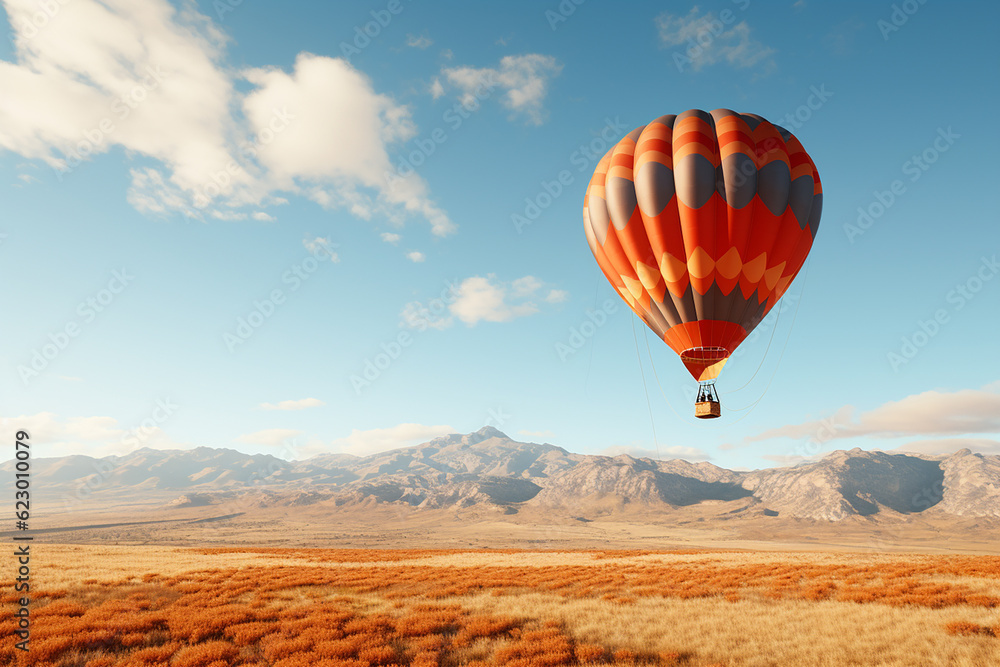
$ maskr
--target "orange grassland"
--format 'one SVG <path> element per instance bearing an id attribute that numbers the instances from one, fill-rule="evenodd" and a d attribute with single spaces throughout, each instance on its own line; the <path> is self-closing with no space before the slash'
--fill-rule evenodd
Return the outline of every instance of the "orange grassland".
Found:
<path id="1" fill-rule="evenodd" d="M 17 596 L 9 579 L 3 590 L 4 615 L 0 621 L 0 664 L 71 667 L 227 667 L 231 665 L 282 667 L 452 666 L 649 665 L 1000 665 L 1000 557 L 693 551 L 678 552 L 598 551 L 233 549 L 34 544 L 33 549 L 30 653 L 16 651 L 12 613 Z"/>

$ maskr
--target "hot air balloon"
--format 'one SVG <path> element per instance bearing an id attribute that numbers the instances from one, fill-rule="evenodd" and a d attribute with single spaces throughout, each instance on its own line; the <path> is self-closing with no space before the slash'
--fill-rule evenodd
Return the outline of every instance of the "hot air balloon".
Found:
<path id="1" fill-rule="evenodd" d="M 709 112 L 693 109 L 677 115 L 666 115 L 632 131 L 607 152 L 596 167 L 585 196 L 583 214 L 586 238 L 601 270 L 630 308 L 674 351 L 699 385 L 696 417 L 719 418 L 722 410 L 714 385 L 727 360 L 780 299 L 803 266 L 819 226 L 823 192 L 815 165 L 795 135 L 757 115 L 719 109 Z"/>

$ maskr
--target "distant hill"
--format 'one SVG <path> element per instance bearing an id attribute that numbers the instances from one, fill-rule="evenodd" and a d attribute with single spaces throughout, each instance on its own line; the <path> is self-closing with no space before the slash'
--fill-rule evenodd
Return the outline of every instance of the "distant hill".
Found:
<path id="1" fill-rule="evenodd" d="M 962 451 L 943 457 L 852 450 L 832 452 L 821 460 L 792 467 L 740 472 L 700 463 L 574 454 L 553 445 L 516 442 L 495 428 L 485 427 L 471 434 L 442 436 L 420 445 L 362 457 L 330 453 L 290 463 L 269 455 L 247 455 L 233 450 L 202 447 L 186 451 L 141 449 L 127 455 L 98 458 L 79 456 L 33 460 L 33 486 L 40 499 L 114 497 L 119 506 L 131 498 L 163 497 L 162 507 L 201 507 L 252 494 L 254 505 L 265 507 L 328 504 L 333 507 L 391 504 L 416 508 L 462 508 L 481 506 L 512 514 L 522 508 L 604 514 L 627 510 L 683 508 L 711 501 L 743 501 L 739 509 L 757 515 L 835 521 L 849 517 L 900 516 L 928 512 L 966 517 L 1000 517 L 1000 457 Z M 6 474 L 13 470 L 12 460 L 1 466 Z M 6 487 L 13 475 L 3 474 Z"/>

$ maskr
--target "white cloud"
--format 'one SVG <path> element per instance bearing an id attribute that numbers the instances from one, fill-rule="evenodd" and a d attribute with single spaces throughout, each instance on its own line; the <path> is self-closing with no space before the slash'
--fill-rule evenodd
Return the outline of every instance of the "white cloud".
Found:
<path id="1" fill-rule="evenodd" d="M 536 306 L 530 301 L 513 302 L 512 297 L 516 299 L 525 295 L 518 293 L 517 287 L 511 290 L 505 285 L 497 281 L 493 275 L 484 277 L 478 276 L 467 279 L 461 283 L 457 291 L 457 298 L 449 307 L 450 312 L 467 325 L 472 326 L 480 321 L 503 322 L 538 312 Z"/>
<path id="2" fill-rule="evenodd" d="M 761 458 L 775 463 L 780 467 L 797 465 L 801 463 L 816 462 L 825 456 L 830 452 L 819 452 L 811 455 L 796 455 L 792 454 L 784 455 L 762 455 Z"/>
<path id="3" fill-rule="evenodd" d="M 441 330 L 449 328 L 453 323 L 453 317 L 444 313 L 448 312 L 442 302 L 440 307 L 431 308 L 418 301 L 406 303 L 400 314 L 401 325 L 412 329 L 423 330 L 430 328 Z M 438 306 L 433 301 L 431 305 Z"/>
<path id="4" fill-rule="evenodd" d="M 406 46 L 423 50 L 428 48 L 435 42 L 425 35 L 415 36 L 411 34 L 407 34 Z"/>
<path id="5" fill-rule="evenodd" d="M 411 251 L 406 254 L 407 258 L 416 263 L 424 262 L 426 258 L 423 252 L 417 251 Z"/>
<path id="6" fill-rule="evenodd" d="M 561 303 L 566 301 L 570 295 L 566 290 L 553 289 L 546 295 L 545 300 L 550 303 Z"/>
<path id="7" fill-rule="evenodd" d="M 291 429 L 272 428 L 274 429 L 266 429 L 238 436 L 236 442 L 248 444 L 271 446 L 278 446 L 301 435 L 302 431 Z"/>
<path id="8" fill-rule="evenodd" d="M 53 413 L 45 412 L 0 420 L 0 438 L 12 443 L 17 430 L 24 430 L 30 434 L 35 457 L 64 456 L 80 454 L 96 457 L 112 455 L 123 455 L 144 447 L 163 449 L 188 449 L 190 445 L 174 442 L 161 428 L 170 415 L 156 409 L 155 405 L 150 407 L 150 413 L 131 424 L 123 424 L 113 417 L 105 416 L 62 418 Z"/>
<path id="9" fill-rule="evenodd" d="M 746 438 L 747 442 L 759 441 L 780 438 L 815 438 L 822 437 L 823 441 L 859 437 L 896 438 L 910 436 L 955 436 L 1000 433 L 1000 389 L 992 384 L 978 390 L 969 389 L 951 392 L 929 391 L 908 396 L 898 401 L 891 401 L 855 417 L 856 410 L 850 406 L 843 407 L 832 417 L 768 430 L 762 433 Z"/>
<path id="10" fill-rule="evenodd" d="M 320 184 L 310 195 L 324 206 L 345 206 L 361 217 L 377 212 L 392 216 L 395 206 L 426 217 L 436 235 L 447 235 L 456 227 L 428 198 L 426 184 L 414 173 L 395 177 L 393 185 L 387 185 L 385 175 L 393 171 L 386 144 L 411 138 L 417 133 L 408 109 L 375 92 L 367 78 L 342 59 L 300 54 L 292 75 L 276 69 L 257 69 L 245 73 L 245 78 L 258 87 L 243 100 L 244 111 L 259 133 L 263 133 L 277 115 L 290 114 L 295 118 L 268 143 L 258 146 L 259 158 L 278 188 L 294 190 L 301 181 Z"/>
<path id="11" fill-rule="evenodd" d="M 694 5 L 685 17 L 664 13 L 656 18 L 661 43 L 666 47 L 684 47 L 678 54 L 690 59 L 692 69 L 699 70 L 705 66 L 724 62 L 736 68 L 747 68 L 755 66 L 769 68 L 774 66 L 773 56 L 775 50 L 752 38 L 750 26 L 744 21 L 727 28 L 712 11 L 701 15 L 698 7 Z"/>
<path id="12" fill-rule="evenodd" d="M 338 244 L 331 242 L 329 238 L 321 237 L 307 238 L 303 240 L 303 245 L 307 250 L 311 254 L 318 258 L 324 259 L 328 258 L 335 263 L 340 261 L 339 255 L 336 251 Z"/>
<path id="13" fill-rule="evenodd" d="M 484 276 L 475 276 L 460 282 L 451 292 L 446 315 L 443 301 L 437 300 L 427 303 L 416 301 L 406 304 L 401 315 L 401 322 L 404 326 L 422 330 L 428 328 L 445 329 L 452 325 L 455 317 L 470 327 L 481 321 L 504 322 L 540 312 L 536 303 L 545 284 L 534 276 L 525 276 L 506 283 L 498 280 L 494 274 Z M 552 303 L 549 297 L 554 293 L 560 298 L 561 290 L 550 290 L 543 300 Z"/>
<path id="14" fill-rule="evenodd" d="M 689 461 L 706 461 L 711 458 L 707 453 L 700 449 L 692 447 L 678 446 L 660 447 L 659 450 L 625 445 L 617 445 L 606 448 L 598 453 L 601 455 L 614 457 L 622 454 L 626 454 L 635 458 L 648 458 L 658 460 L 683 459 Z"/>
<path id="15" fill-rule="evenodd" d="M 58 13 L 37 31 L 30 21 L 40 8 L 33 0 L 3 0 L 14 33 L 15 60 L 0 62 L 0 149 L 44 162 L 59 172 L 59 178 L 72 177 L 64 171 L 117 147 L 132 159 L 147 162 L 133 167 L 127 199 L 140 212 L 159 215 L 177 214 L 192 218 L 240 219 L 246 209 L 281 203 L 281 191 L 309 197 L 328 207 L 345 207 L 360 217 L 380 214 L 397 220 L 409 214 L 424 217 L 441 236 L 455 230 L 447 215 L 431 201 L 425 181 L 413 173 L 388 187 L 384 175 L 391 170 L 389 145 L 413 137 L 415 130 L 408 108 L 375 91 L 370 80 L 342 59 L 300 54 L 290 74 L 271 67 L 238 72 L 225 62 L 226 37 L 190 3 L 178 10 L 165 0 L 79 0 L 58 4 Z M 249 93 L 234 85 L 240 77 L 250 83 Z"/>
<path id="16" fill-rule="evenodd" d="M 544 102 L 550 80 L 561 72 L 562 66 L 554 57 L 537 54 L 526 54 L 515 56 L 505 56 L 500 62 L 499 68 L 479 68 L 467 67 L 447 68 L 441 71 L 446 81 L 460 91 L 459 99 L 467 108 L 474 108 L 480 103 L 476 96 L 484 97 L 487 91 L 492 97 L 499 88 L 501 104 L 511 112 L 511 119 L 524 115 L 530 124 L 539 125 L 545 120 Z M 437 90 L 432 84 L 432 94 L 438 97 L 443 88 Z"/>
<path id="17" fill-rule="evenodd" d="M 1000 455 L 1000 441 L 987 438 L 945 438 L 913 441 L 898 447 L 890 451 L 897 452 L 907 452 L 932 455 L 950 454 L 965 448 L 983 454 Z"/>
<path id="18" fill-rule="evenodd" d="M 444 425 L 425 425 L 413 423 L 404 423 L 390 428 L 374 429 L 363 431 L 354 429 L 348 437 L 335 440 L 331 443 L 332 451 L 364 456 L 398 448 L 419 445 L 436 437 L 456 433 L 454 428 Z"/>
<path id="19" fill-rule="evenodd" d="M 398 243 L 401 239 L 400 235 L 395 233 L 383 232 L 380 236 L 383 241 L 394 245 Z"/>
<path id="20" fill-rule="evenodd" d="M 301 410 L 313 407 L 319 407 L 325 405 L 324 401 L 314 398 L 307 398 L 296 400 L 286 400 L 275 403 L 262 403 L 259 407 L 264 410 L 270 410 L 293 411 Z"/>
<path id="21" fill-rule="evenodd" d="M 265 212 L 261 211 L 256 211 L 251 216 L 254 220 L 266 222 L 271 222 L 276 220 L 276 218 Z"/>
<path id="22" fill-rule="evenodd" d="M 435 78 L 430 87 L 430 91 L 433 99 L 438 99 L 443 96 L 445 92 L 444 87 L 439 78 Z"/>
<path id="23" fill-rule="evenodd" d="M 531 275 L 516 279 L 511 283 L 513 294 L 519 297 L 533 295 L 542 285 L 541 281 Z"/>
<path id="24" fill-rule="evenodd" d="M 219 210 L 212 210 L 209 214 L 211 218 L 227 221 L 238 221 L 247 219 L 247 214 L 242 212 Z"/>

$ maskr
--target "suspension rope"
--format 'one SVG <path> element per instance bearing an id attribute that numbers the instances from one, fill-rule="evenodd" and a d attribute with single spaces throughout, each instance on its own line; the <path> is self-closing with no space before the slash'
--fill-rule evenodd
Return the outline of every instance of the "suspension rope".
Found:
<path id="1" fill-rule="evenodd" d="M 680 419 L 686 421 L 673 407 L 666 395 L 661 383 L 660 383 L 651 352 L 648 339 L 648 331 L 644 329 L 644 337 L 652 371 L 658 387 L 664 400 L 673 413 Z"/>
<path id="2" fill-rule="evenodd" d="M 630 318 L 637 356 L 640 371 L 642 378 L 647 405 L 651 422 L 655 449 L 656 447 L 657 460 L 660 460 L 660 454 L 658 446 L 658 440 L 656 434 L 655 423 L 651 407 L 651 404 L 648 393 L 648 389 L 646 385 L 645 376 L 638 344 L 637 336 L 635 330 L 634 318 Z"/>
<path id="3" fill-rule="evenodd" d="M 796 306 L 795 313 L 776 365 L 768 382 L 760 396 L 754 401 L 748 405 L 742 408 L 731 408 L 722 403 L 720 398 L 720 405 L 728 411 L 739 412 L 746 410 L 751 410 L 735 421 L 734 424 L 740 421 L 749 414 L 764 397 L 772 384 L 779 368 L 796 322 L 798 313 L 802 302 L 802 298 L 807 280 L 810 262 L 807 261 L 805 268 L 805 273 L 803 281 L 803 288 L 799 295 L 799 300 Z"/>
<path id="4" fill-rule="evenodd" d="M 749 386 L 757 375 L 766 359 L 778 327 L 780 323 L 781 308 L 777 311 L 774 324 L 772 328 L 772 332 L 762 357 L 756 369 L 753 374 L 745 384 L 738 388 L 727 392 L 727 395 L 733 394 Z"/>

